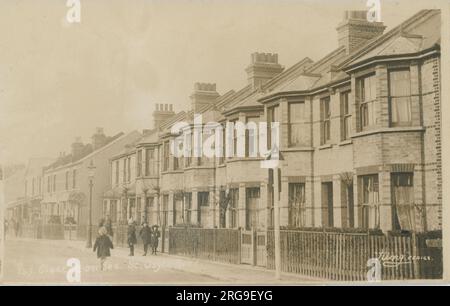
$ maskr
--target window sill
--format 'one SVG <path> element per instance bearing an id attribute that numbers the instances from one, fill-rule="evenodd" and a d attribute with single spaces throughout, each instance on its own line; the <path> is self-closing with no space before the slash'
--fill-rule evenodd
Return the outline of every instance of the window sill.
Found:
<path id="1" fill-rule="evenodd" d="M 325 144 L 320 146 L 317 148 L 320 150 L 330 149 L 332 148 L 332 144 Z"/>
<path id="2" fill-rule="evenodd" d="M 184 173 L 184 170 L 171 170 L 167 171 L 161 173 L 163 174 L 175 174 Z"/>
<path id="3" fill-rule="evenodd" d="M 290 148 L 281 149 L 281 152 L 293 152 L 310 151 L 314 151 L 314 148 L 310 147 L 288 147 Z"/>
<path id="4" fill-rule="evenodd" d="M 182 172 L 190 170 L 207 169 L 214 169 L 214 167 L 212 166 L 201 165 L 197 165 L 195 166 L 191 166 L 184 168 L 184 171 Z"/>
<path id="5" fill-rule="evenodd" d="M 349 140 L 345 140 L 341 141 L 338 145 L 340 146 L 344 146 L 349 145 L 353 143 L 351 139 L 347 139 Z"/>
<path id="6" fill-rule="evenodd" d="M 141 176 L 140 179 L 156 179 L 160 177 L 157 175 L 147 175 L 145 176 Z"/>
<path id="7" fill-rule="evenodd" d="M 422 132 L 426 129 L 425 128 L 420 126 L 415 126 L 417 127 L 392 127 L 384 128 L 372 129 L 367 131 L 363 131 L 355 134 L 350 137 L 352 138 L 356 138 L 370 135 L 374 134 L 385 133 L 408 132 Z"/>
<path id="8" fill-rule="evenodd" d="M 237 162 L 242 161 L 261 161 L 265 159 L 261 157 L 237 157 L 233 158 L 227 159 L 227 163 Z"/>

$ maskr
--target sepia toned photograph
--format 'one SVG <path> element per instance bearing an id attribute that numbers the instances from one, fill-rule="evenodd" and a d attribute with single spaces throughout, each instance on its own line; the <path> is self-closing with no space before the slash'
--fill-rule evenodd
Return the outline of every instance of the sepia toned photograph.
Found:
<path id="1" fill-rule="evenodd" d="M 446 209 L 446 143 L 445 122 L 450 116 L 442 102 L 449 98 L 450 1 L 338 0 L 233 0 L 96 0 L 13 0 L 0 2 L 0 272 L 0 285 L 207 285 L 440 284 L 445 282 L 444 232 L 449 219 Z M 175 301 L 273 300 L 271 291 L 225 292 L 222 297 L 194 289 L 177 293 Z"/>

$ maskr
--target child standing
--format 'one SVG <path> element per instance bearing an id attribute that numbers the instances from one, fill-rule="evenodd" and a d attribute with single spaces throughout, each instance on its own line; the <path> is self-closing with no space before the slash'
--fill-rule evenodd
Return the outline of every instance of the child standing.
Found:
<path id="1" fill-rule="evenodd" d="M 93 249 L 94 252 L 97 251 L 97 256 L 100 260 L 100 267 L 102 271 L 103 271 L 106 258 L 111 256 L 110 251 L 110 249 L 113 249 L 113 245 L 111 240 L 107 234 L 107 230 L 104 226 L 99 229 L 99 234 L 97 238 L 96 239 Z"/>

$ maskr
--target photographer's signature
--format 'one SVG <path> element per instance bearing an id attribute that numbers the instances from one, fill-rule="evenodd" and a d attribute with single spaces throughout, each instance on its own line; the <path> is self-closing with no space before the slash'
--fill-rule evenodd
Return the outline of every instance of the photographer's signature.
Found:
<path id="1" fill-rule="evenodd" d="M 398 267 L 402 265 L 406 265 L 411 264 L 415 262 L 422 261 L 432 261 L 432 260 L 431 256 L 408 255 L 395 255 L 388 252 L 382 251 L 377 254 L 377 257 L 380 261 L 384 267 L 390 268 L 394 268 Z"/>

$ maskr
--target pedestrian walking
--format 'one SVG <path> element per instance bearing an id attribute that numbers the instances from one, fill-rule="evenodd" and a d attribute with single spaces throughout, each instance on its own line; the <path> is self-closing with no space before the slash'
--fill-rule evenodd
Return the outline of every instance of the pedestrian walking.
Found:
<path id="1" fill-rule="evenodd" d="M 147 222 L 144 222 L 139 234 L 142 240 L 144 248 L 144 252 L 143 256 L 147 256 L 148 246 L 151 245 L 151 228 L 149 227 Z"/>
<path id="2" fill-rule="evenodd" d="M 136 229 L 134 221 L 131 218 L 128 225 L 127 236 L 127 241 L 130 251 L 129 257 L 130 256 L 134 256 L 134 246 L 137 242 L 136 233 Z"/>
<path id="3" fill-rule="evenodd" d="M 151 233 L 152 254 L 156 255 L 157 250 L 159 242 L 160 232 L 157 225 L 153 225 Z"/>
<path id="4" fill-rule="evenodd" d="M 103 271 L 106 258 L 111 256 L 110 249 L 113 249 L 113 245 L 111 240 L 107 234 L 107 231 L 105 227 L 101 227 L 98 232 L 99 235 L 97 236 L 93 249 L 94 252 L 97 251 L 97 256 L 100 260 L 100 269 Z"/>

